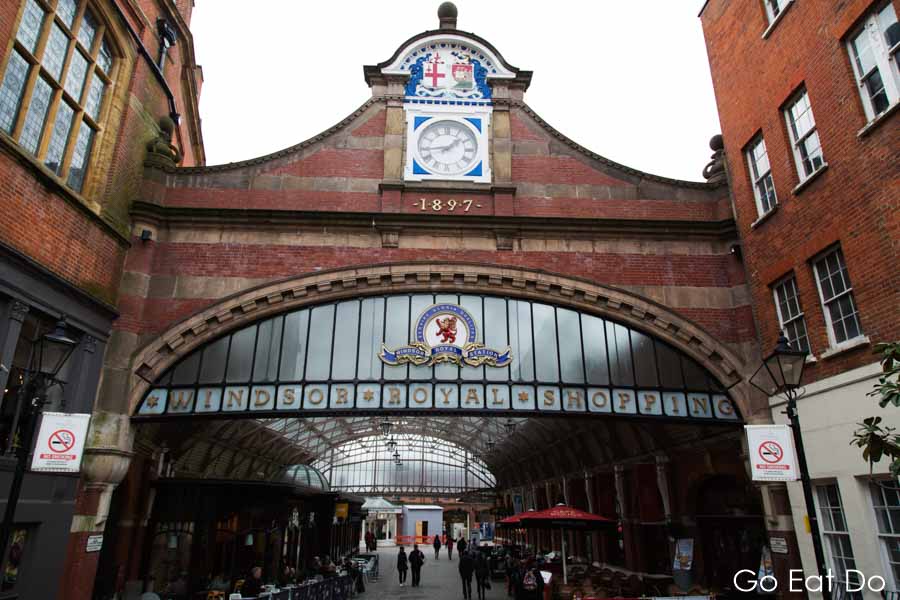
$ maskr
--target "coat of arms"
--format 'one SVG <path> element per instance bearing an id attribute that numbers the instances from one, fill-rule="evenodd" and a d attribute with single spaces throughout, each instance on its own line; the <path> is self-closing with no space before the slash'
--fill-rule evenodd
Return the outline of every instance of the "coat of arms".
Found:
<path id="1" fill-rule="evenodd" d="M 410 363 L 416 365 L 432 365 L 440 363 L 454 363 L 459 365 L 505 367 L 511 362 L 511 348 L 501 352 L 486 347 L 477 341 L 477 329 L 474 319 L 466 310 L 456 304 L 436 304 L 425 310 L 415 323 L 415 335 L 409 346 L 404 346 L 391 350 L 383 345 L 379 356 L 384 363 L 391 365 Z"/>

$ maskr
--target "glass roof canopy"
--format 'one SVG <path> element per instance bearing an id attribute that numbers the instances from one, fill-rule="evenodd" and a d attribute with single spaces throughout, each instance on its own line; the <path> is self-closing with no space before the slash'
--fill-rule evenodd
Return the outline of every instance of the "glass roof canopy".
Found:
<path id="1" fill-rule="evenodd" d="M 439 294 L 402 294 L 343 300 L 273 316 L 207 343 L 181 359 L 154 384 L 169 395 L 154 405 L 145 400 L 135 417 L 157 418 L 142 425 L 146 450 L 167 443 L 179 469 L 192 476 L 273 479 L 288 465 L 306 463 L 318 467 L 337 489 L 362 493 L 452 494 L 506 484 L 520 473 L 522 456 L 532 451 L 538 441 L 573 440 L 558 447 L 559 460 L 593 463 L 648 450 L 662 440 L 678 440 L 722 425 L 740 425 L 737 412 L 718 413 L 717 398 L 730 406 L 726 391 L 701 365 L 671 345 L 615 321 L 549 304 L 503 297 Z M 477 341 L 497 349 L 511 348 L 510 366 L 386 365 L 378 358 L 382 347 L 396 348 L 412 340 L 417 316 L 434 303 L 456 303 L 471 314 L 477 327 Z M 548 389 L 558 396 L 574 390 L 587 398 L 599 390 L 616 393 L 616 403 L 602 415 L 583 407 L 577 419 L 562 401 L 549 413 L 542 401 Z M 365 405 L 364 391 L 378 386 L 386 390 L 401 386 L 411 398 L 418 389 L 432 390 L 432 403 L 427 409 L 390 411 L 387 392 L 375 394 L 375 405 Z M 379 422 L 389 413 L 394 435 L 414 446 L 406 452 L 400 445 L 402 477 L 385 458 Z M 438 402 L 445 389 L 455 390 L 455 411 L 440 410 Z M 510 403 L 496 411 L 486 399 L 497 389 Z M 655 393 L 654 412 L 645 411 L 638 400 Z M 220 407 L 210 413 L 204 404 L 217 389 Z M 682 398 L 677 420 L 669 410 L 669 397 Z M 244 404 L 230 405 L 234 390 L 243 391 Z M 631 405 L 623 411 L 619 393 L 630 394 Z M 550 463 L 539 468 L 551 476 L 561 473 Z M 480 397 L 481 404 L 469 409 L 469 394 Z M 259 397 L 271 397 L 271 406 L 257 407 Z M 531 405 L 517 405 L 523 389 Z M 516 423 L 516 435 L 508 435 L 506 422 Z M 283 389 L 295 389 L 290 406 Z M 705 405 L 706 414 L 695 414 L 692 407 Z M 258 389 L 271 390 L 268 396 L 254 395 Z"/>

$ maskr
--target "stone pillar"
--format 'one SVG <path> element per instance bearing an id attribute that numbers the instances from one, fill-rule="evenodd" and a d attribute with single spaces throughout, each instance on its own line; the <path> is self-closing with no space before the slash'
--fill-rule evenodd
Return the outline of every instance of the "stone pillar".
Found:
<path id="1" fill-rule="evenodd" d="M 591 484 L 591 477 L 586 470 L 584 473 L 584 480 L 585 492 L 587 500 L 587 504 L 588 512 L 594 513 L 594 503 L 593 492 Z"/>
<path id="2" fill-rule="evenodd" d="M 665 455 L 656 455 L 656 464 L 657 484 L 663 505 L 664 513 L 666 522 L 670 524 L 672 515 L 671 511 L 670 492 L 668 474 L 669 457 Z"/>
<path id="3" fill-rule="evenodd" d="M 622 536 L 624 543 L 624 547 L 625 567 L 631 570 L 640 571 L 640 560 L 638 548 L 637 532 L 637 528 L 630 516 L 627 503 L 625 473 L 625 465 L 618 464 L 614 466 L 615 483 L 617 502 L 619 512 L 618 516 L 622 526 Z"/>
<path id="4" fill-rule="evenodd" d="M 563 501 L 567 506 L 571 506 L 570 501 L 567 482 L 567 478 L 563 477 L 561 480 L 562 493 L 563 497 Z"/>
<path id="5" fill-rule="evenodd" d="M 94 412 L 82 466 L 82 476 L 69 538 L 66 563 L 61 587 L 63 600 L 91 600 L 100 552 L 86 552 L 88 536 L 104 534 L 113 492 L 128 470 L 132 455 L 133 436 L 128 415 L 99 412 Z"/>

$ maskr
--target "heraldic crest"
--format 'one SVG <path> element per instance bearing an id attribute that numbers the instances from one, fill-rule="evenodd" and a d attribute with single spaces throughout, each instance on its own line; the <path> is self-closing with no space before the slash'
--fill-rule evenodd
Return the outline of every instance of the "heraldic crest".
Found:
<path id="1" fill-rule="evenodd" d="M 398 365 L 406 363 L 429 366 L 441 363 L 454 363 L 458 365 L 504 367 L 511 363 L 511 351 L 509 347 L 502 352 L 485 347 L 482 343 L 477 342 L 477 327 L 473 318 L 466 310 L 456 304 L 436 304 L 427 308 L 416 321 L 414 338 L 408 346 L 404 346 L 391 350 L 383 345 L 379 356 L 384 363 L 391 365 Z"/>

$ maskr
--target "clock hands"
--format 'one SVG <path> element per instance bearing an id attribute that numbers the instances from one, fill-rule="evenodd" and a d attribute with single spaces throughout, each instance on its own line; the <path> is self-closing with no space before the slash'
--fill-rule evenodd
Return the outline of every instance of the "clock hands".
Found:
<path id="1" fill-rule="evenodd" d="M 461 139 L 457 138 L 454 141 L 447 145 L 443 146 L 436 146 L 431 148 L 432 151 L 437 150 L 444 151 L 448 150 L 462 141 Z"/>

